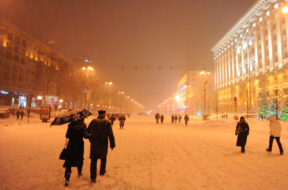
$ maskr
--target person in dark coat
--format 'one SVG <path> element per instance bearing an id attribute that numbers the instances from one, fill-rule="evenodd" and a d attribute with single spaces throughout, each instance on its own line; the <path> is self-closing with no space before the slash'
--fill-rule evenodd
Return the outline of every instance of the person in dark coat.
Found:
<path id="1" fill-rule="evenodd" d="M 159 124 L 160 114 L 158 113 L 157 112 L 155 116 L 156 122 L 156 124 Z"/>
<path id="2" fill-rule="evenodd" d="M 65 177 L 66 181 L 65 182 L 65 186 L 68 186 L 71 173 L 71 167 L 77 167 L 78 172 L 78 176 L 80 177 L 82 173 L 83 162 L 84 158 L 83 159 L 84 149 L 84 143 L 83 138 L 88 138 L 89 134 L 88 135 L 86 124 L 84 123 L 84 119 L 80 119 L 80 120 L 73 122 L 68 125 L 68 128 L 66 134 L 66 144 L 65 146 L 67 150 L 67 157 L 63 167 L 67 168 L 65 170 Z"/>
<path id="3" fill-rule="evenodd" d="M 20 109 L 18 109 L 16 113 L 17 119 L 18 121 L 20 114 Z"/>
<path id="4" fill-rule="evenodd" d="M 241 146 L 241 152 L 244 153 L 245 153 L 245 146 L 247 141 L 247 137 L 249 134 L 249 126 L 247 122 L 246 122 L 244 117 L 242 116 L 241 115 L 240 120 L 237 124 L 235 132 L 235 135 L 238 135 L 237 140 L 236 146 L 237 144 L 237 146 Z"/>
<path id="5" fill-rule="evenodd" d="M 113 126 L 114 122 L 116 119 L 116 115 L 114 114 L 112 114 L 109 119 L 111 123 L 111 126 Z"/>
<path id="6" fill-rule="evenodd" d="M 119 122 L 120 128 L 121 129 L 123 130 L 126 118 L 123 113 L 119 118 Z"/>
<path id="7" fill-rule="evenodd" d="M 22 120 L 24 115 L 24 111 L 22 109 L 20 112 L 21 120 Z"/>
<path id="8" fill-rule="evenodd" d="M 171 118 L 171 122 L 174 123 L 175 117 L 174 119 L 174 115 L 172 115 Z"/>
<path id="9" fill-rule="evenodd" d="M 160 117 L 161 124 L 163 124 L 164 120 L 164 115 L 162 113 Z"/>
<path id="10" fill-rule="evenodd" d="M 89 138 L 91 146 L 90 147 L 90 160 L 91 158 L 90 174 L 91 182 L 96 184 L 97 160 L 101 158 L 100 175 L 104 175 L 106 172 L 106 160 L 108 149 L 108 139 L 109 139 L 111 151 L 115 148 L 115 141 L 113 131 L 111 125 L 111 123 L 106 119 L 105 118 L 106 111 L 102 110 L 98 110 L 98 118 L 91 121 L 89 125 L 88 130 L 89 134 L 91 134 L 90 138 Z"/>
<path id="11" fill-rule="evenodd" d="M 189 117 L 187 114 L 184 116 L 185 123 L 186 127 L 188 125 Z"/>
<path id="12" fill-rule="evenodd" d="M 178 119 L 176 114 L 175 113 L 174 119 L 174 123 L 177 124 Z"/>

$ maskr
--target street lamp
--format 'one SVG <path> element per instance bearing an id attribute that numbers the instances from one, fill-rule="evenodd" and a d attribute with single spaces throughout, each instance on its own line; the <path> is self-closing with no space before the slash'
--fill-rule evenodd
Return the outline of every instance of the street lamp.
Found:
<path id="1" fill-rule="evenodd" d="M 281 11 L 283 12 L 281 13 L 287 14 L 288 12 L 288 6 L 284 6 Z"/>
<path id="2" fill-rule="evenodd" d="M 94 70 L 94 68 L 90 66 L 86 66 L 88 67 L 82 67 L 82 70 L 85 71 L 86 78 L 85 83 L 85 91 L 84 89 L 85 94 L 84 103 L 84 107 L 86 108 L 88 100 L 88 82 L 89 72 L 95 71 Z M 89 110 L 89 105 L 88 108 Z"/>
<path id="3" fill-rule="evenodd" d="M 204 80 L 202 88 L 203 88 L 203 119 L 206 120 L 206 86 L 208 82 L 206 78 L 204 79 L 206 80 Z M 207 77 L 205 76 L 210 75 L 210 72 L 204 70 L 200 72 L 201 77 L 202 76 L 203 76 Z"/>

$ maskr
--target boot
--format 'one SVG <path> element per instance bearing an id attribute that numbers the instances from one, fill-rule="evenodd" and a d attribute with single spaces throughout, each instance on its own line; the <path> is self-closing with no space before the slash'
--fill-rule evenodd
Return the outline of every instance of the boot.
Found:
<path id="1" fill-rule="evenodd" d="M 69 186 L 69 180 L 65 180 L 65 184 L 64 185 L 65 187 Z"/>

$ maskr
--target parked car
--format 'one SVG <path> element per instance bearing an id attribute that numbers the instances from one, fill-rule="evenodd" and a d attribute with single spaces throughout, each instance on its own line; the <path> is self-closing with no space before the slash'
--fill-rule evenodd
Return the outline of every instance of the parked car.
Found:
<path id="1" fill-rule="evenodd" d="M 9 109 L 7 108 L 0 108 L 0 118 L 9 118 Z"/>

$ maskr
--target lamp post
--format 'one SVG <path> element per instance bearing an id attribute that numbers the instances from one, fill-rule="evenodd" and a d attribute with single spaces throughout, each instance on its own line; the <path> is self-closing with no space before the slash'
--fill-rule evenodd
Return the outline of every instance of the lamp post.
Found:
<path id="1" fill-rule="evenodd" d="M 87 107 L 88 99 L 88 89 L 89 91 L 88 86 L 88 81 L 89 73 L 95 70 L 94 69 L 94 68 L 90 66 L 87 67 L 82 67 L 82 71 L 85 71 L 85 82 L 84 93 L 85 91 L 84 100 L 84 108 L 87 108 L 89 111 L 89 103 Z"/>
<path id="2" fill-rule="evenodd" d="M 206 86 L 208 82 L 206 78 L 207 75 L 210 75 L 210 72 L 204 70 L 200 72 L 201 77 L 202 76 L 205 76 L 205 78 L 202 86 L 203 90 L 203 120 L 206 120 L 207 119 L 206 106 Z"/>

